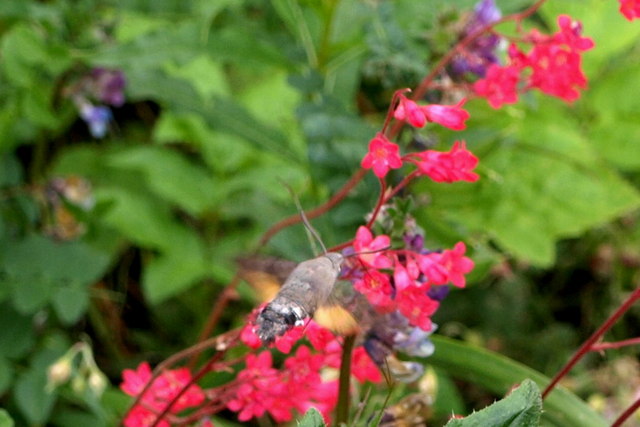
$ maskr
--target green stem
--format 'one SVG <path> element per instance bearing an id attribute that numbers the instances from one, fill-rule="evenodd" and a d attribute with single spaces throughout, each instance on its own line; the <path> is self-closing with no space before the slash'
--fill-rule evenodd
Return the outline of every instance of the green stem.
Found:
<path id="1" fill-rule="evenodd" d="M 336 409 L 336 425 L 346 424 L 348 421 L 350 398 L 350 386 L 351 364 L 351 358 L 355 340 L 355 335 L 350 335 L 345 337 L 343 347 L 340 370 L 339 383 L 339 392 L 338 401 Z"/>

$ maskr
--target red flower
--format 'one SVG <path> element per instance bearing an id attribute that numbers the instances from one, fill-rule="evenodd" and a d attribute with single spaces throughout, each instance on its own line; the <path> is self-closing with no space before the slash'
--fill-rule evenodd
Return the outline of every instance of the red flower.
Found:
<path id="1" fill-rule="evenodd" d="M 359 279 L 354 282 L 354 289 L 363 294 L 375 308 L 382 312 L 388 312 L 393 310 L 394 306 L 393 300 L 391 298 L 393 291 L 389 276 L 376 270 L 369 270 L 365 272 L 363 279 Z"/>
<path id="2" fill-rule="evenodd" d="M 420 270 L 428 278 L 430 283 L 436 285 L 441 285 L 449 283 L 461 288 L 465 286 L 466 280 L 464 275 L 468 273 L 473 269 L 474 265 L 473 261 L 464 255 L 466 251 L 466 247 L 463 242 L 459 242 L 455 245 L 453 250 L 446 250 L 441 253 L 433 253 L 421 256 L 419 262 Z"/>
<path id="3" fill-rule="evenodd" d="M 151 411 L 139 405 L 137 405 L 129 411 L 123 422 L 124 427 L 149 427 L 153 425 L 156 421 L 158 415 Z M 162 420 L 156 425 L 159 427 L 170 427 L 170 424 L 166 420 Z"/>
<path id="4" fill-rule="evenodd" d="M 573 20 L 568 15 L 560 15 L 558 18 L 558 26 L 560 27 L 560 31 L 553 36 L 553 40 L 558 43 L 567 45 L 571 49 L 577 51 L 585 51 L 594 47 L 594 42 L 591 38 L 581 36 L 582 30 L 582 25 L 579 21 Z"/>
<path id="5" fill-rule="evenodd" d="M 399 146 L 389 141 L 383 133 L 379 133 L 369 142 L 369 150 L 361 162 L 361 166 L 366 169 L 372 168 L 376 176 L 383 178 L 388 173 L 389 169 L 399 169 L 402 165 L 402 161 L 399 152 Z"/>
<path id="6" fill-rule="evenodd" d="M 399 95 L 399 102 L 394 113 L 394 118 L 398 120 L 403 120 L 415 127 L 420 128 L 424 127 L 427 121 L 427 117 L 423 108 L 414 101 L 406 98 L 404 95 Z"/>
<path id="7" fill-rule="evenodd" d="M 143 389 L 152 377 L 152 374 L 150 366 L 147 362 L 142 362 L 136 370 L 126 369 L 122 372 L 123 381 L 120 387 L 122 391 L 131 396 L 137 396 Z"/>
<path id="8" fill-rule="evenodd" d="M 503 67 L 496 64 L 492 64 L 487 71 L 486 77 L 475 82 L 473 88 L 476 93 L 481 96 L 486 97 L 491 107 L 498 109 L 504 104 L 512 104 L 516 103 L 518 99 L 517 86 L 519 79 L 521 69 L 516 66 L 509 66 Z"/>
<path id="9" fill-rule="evenodd" d="M 462 130 L 466 128 L 465 122 L 470 116 L 468 112 L 461 108 L 467 100 L 463 100 L 454 106 L 433 104 L 427 105 L 422 107 L 424 113 L 429 121 L 437 123 L 445 127 L 455 130 Z"/>
<path id="10" fill-rule="evenodd" d="M 451 182 L 461 181 L 474 182 L 478 180 L 479 176 L 472 171 L 478 163 L 478 159 L 469 151 L 466 149 L 465 142 L 456 141 L 449 152 L 440 152 L 432 150 L 428 150 L 414 155 L 418 160 L 413 160 L 422 174 L 426 175 L 437 182 Z"/>
<path id="11" fill-rule="evenodd" d="M 410 287 L 397 294 L 396 299 L 398 309 L 407 319 L 412 326 L 416 326 L 426 331 L 430 331 L 432 327 L 431 317 L 437 310 L 439 306 L 439 302 L 428 297 L 425 289 L 414 287 Z"/>
<path id="12" fill-rule="evenodd" d="M 631 21 L 636 18 L 640 18 L 640 1 L 636 0 L 619 0 L 620 4 L 620 12 L 624 15 L 627 20 Z"/>
<path id="13" fill-rule="evenodd" d="M 151 425 L 155 421 L 157 416 L 147 408 L 162 412 L 166 407 L 191 381 L 191 373 L 186 367 L 173 370 L 167 370 L 157 377 L 141 399 L 142 406 L 138 405 L 129 412 L 125 420 L 127 427 Z M 147 362 L 142 362 L 135 371 L 128 369 L 123 371 L 123 383 L 119 386 L 125 393 L 134 396 L 139 395 L 152 377 L 151 369 Z M 204 400 L 204 394 L 198 385 L 192 384 L 187 389 L 171 407 L 170 412 L 175 414 L 185 409 L 200 405 Z M 163 420 L 159 425 L 168 426 Z"/>
<path id="14" fill-rule="evenodd" d="M 385 235 L 380 235 L 374 238 L 370 230 L 366 227 L 360 226 L 357 231 L 353 246 L 356 253 L 358 253 L 358 257 L 367 267 L 384 268 L 388 268 L 393 264 L 384 252 L 384 249 L 388 249 L 390 246 L 390 238 Z"/>
<path id="15" fill-rule="evenodd" d="M 383 378 L 378 368 L 367 353 L 363 346 L 359 346 L 354 349 L 352 356 L 351 373 L 360 383 L 364 383 L 366 381 L 377 383 L 381 382 Z"/>

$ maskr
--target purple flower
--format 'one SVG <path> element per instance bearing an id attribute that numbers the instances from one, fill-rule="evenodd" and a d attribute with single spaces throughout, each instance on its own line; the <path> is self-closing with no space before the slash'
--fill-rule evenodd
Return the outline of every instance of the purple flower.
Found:
<path id="1" fill-rule="evenodd" d="M 106 104 L 118 107 L 124 104 L 125 99 L 124 94 L 124 89 L 126 82 L 123 72 L 119 70 L 110 70 L 102 68 L 96 68 L 91 71 L 90 79 L 92 80 L 92 90 L 93 94 L 97 99 Z"/>
<path id="2" fill-rule="evenodd" d="M 485 34 L 478 37 L 452 61 L 452 71 L 456 74 L 462 75 L 466 72 L 470 72 L 483 78 L 488 68 L 493 64 L 498 63 L 498 59 L 495 53 L 501 38 L 494 34 Z M 481 0 L 476 6 L 473 14 L 467 23 L 461 36 L 464 37 L 491 23 L 498 21 L 502 16 L 501 12 L 497 7 L 494 0 Z"/>
<path id="3" fill-rule="evenodd" d="M 95 106 L 89 103 L 83 103 L 80 108 L 80 117 L 88 124 L 90 132 L 94 138 L 103 138 L 106 134 L 108 122 L 112 119 L 112 113 L 109 107 L 98 105 L 100 106 Z"/>

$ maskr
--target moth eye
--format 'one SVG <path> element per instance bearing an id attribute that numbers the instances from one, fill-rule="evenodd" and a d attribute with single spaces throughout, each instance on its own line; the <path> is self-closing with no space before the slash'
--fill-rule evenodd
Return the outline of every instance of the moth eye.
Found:
<path id="1" fill-rule="evenodd" d="M 284 320 L 287 325 L 295 325 L 298 319 L 294 312 L 289 312 L 284 315 Z"/>

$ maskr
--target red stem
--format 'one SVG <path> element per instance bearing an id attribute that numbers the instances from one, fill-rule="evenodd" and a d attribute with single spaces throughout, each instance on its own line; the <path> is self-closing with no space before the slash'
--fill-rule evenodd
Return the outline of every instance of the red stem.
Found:
<path id="1" fill-rule="evenodd" d="M 553 378 L 542 394 L 543 399 L 552 391 L 555 386 L 573 367 L 582 357 L 590 351 L 592 347 L 604 333 L 606 333 L 615 323 L 640 297 L 640 286 L 630 294 L 630 295 L 614 312 L 580 347 L 566 364 Z"/>
<path id="2" fill-rule="evenodd" d="M 636 401 L 625 410 L 611 425 L 611 427 L 617 427 L 622 426 L 622 423 L 628 419 L 634 412 L 640 408 L 640 396 Z"/>
<path id="3" fill-rule="evenodd" d="M 599 351 L 611 349 L 616 349 L 621 348 L 627 346 L 636 345 L 640 344 L 640 337 L 619 341 L 613 342 L 605 342 L 594 344 L 590 349 L 590 351 Z"/>

